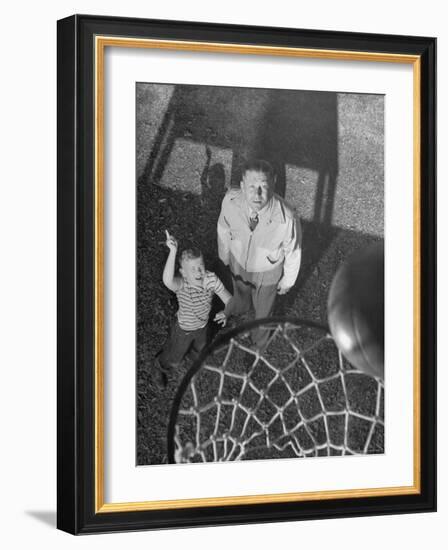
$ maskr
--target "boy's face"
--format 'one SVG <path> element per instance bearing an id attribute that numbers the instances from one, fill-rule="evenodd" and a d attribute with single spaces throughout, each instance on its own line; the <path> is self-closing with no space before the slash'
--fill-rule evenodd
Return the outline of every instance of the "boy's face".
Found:
<path id="1" fill-rule="evenodd" d="M 203 258 L 199 257 L 200 258 L 187 259 L 182 262 L 180 270 L 182 276 L 186 279 L 188 283 L 194 286 L 202 286 L 205 274 L 205 268 Z"/>
<path id="2" fill-rule="evenodd" d="M 248 204 L 253 211 L 257 212 L 264 208 L 273 195 L 273 185 L 269 180 L 267 175 L 262 172 L 249 170 L 244 173 L 240 186 Z"/>

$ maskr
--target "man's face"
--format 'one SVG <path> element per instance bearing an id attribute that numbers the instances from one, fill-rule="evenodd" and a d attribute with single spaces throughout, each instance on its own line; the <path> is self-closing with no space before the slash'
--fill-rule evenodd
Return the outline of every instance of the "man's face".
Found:
<path id="1" fill-rule="evenodd" d="M 263 172 L 253 171 L 246 171 L 243 176 L 241 183 L 241 188 L 247 202 L 251 209 L 256 212 L 260 211 L 269 201 L 273 194 L 273 185 L 269 181 L 267 176 Z"/>
<path id="2" fill-rule="evenodd" d="M 202 286 L 205 274 L 205 268 L 203 258 L 199 256 L 199 258 L 188 259 L 183 261 L 181 267 L 180 271 L 182 275 L 187 281 L 190 284 L 194 286 Z"/>

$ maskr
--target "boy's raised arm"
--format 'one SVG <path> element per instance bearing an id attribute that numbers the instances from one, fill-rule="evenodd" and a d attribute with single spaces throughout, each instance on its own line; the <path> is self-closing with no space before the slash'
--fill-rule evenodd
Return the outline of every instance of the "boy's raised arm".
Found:
<path id="1" fill-rule="evenodd" d="M 178 291 L 181 286 L 181 282 L 180 278 L 174 276 L 175 270 L 175 263 L 178 245 L 177 240 L 165 229 L 166 237 L 166 244 L 169 249 L 169 254 L 164 268 L 163 275 L 163 282 L 167 288 L 174 292 Z"/>

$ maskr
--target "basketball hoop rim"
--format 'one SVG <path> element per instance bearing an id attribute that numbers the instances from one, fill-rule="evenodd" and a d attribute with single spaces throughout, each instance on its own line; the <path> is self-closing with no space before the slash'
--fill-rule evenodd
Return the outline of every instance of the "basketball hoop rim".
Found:
<path id="1" fill-rule="evenodd" d="M 248 332 L 264 324 L 285 324 L 289 323 L 319 330 L 329 335 L 331 334 L 328 326 L 311 321 L 303 320 L 299 318 L 291 317 L 274 316 L 272 317 L 254 320 L 239 325 L 220 335 L 207 346 L 202 351 L 199 356 L 195 360 L 183 378 L 175 394 L 170 412 L 167 434 L 167 456 L 168 464 L 175 464 L 175 445 L 174 436 L 176 421 L 178 414 L 179 406 L 183 395 L 192 378 L 199 370 L 206 356 L 216 349 L 242 332 Z"/>

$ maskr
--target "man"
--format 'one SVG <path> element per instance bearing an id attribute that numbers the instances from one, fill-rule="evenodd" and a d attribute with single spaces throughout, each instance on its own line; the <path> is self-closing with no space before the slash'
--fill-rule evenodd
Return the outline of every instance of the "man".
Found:
<path id="1" fill-rule="evenodd" d="M 301 254 L 301 229 L 300 224 L 293 211 L 282 199 L 274 193 L 275 179 L 272 167 L 265 161 L 258 160 L 245 164 L 239 189 L 231 189 L 224 197 L 218 222 L 218 250 L 221 261 L 230 267 L 233 283 L 233 298 L 229 313 L 240 314 L 248 311 L 253 305 L 256 320 L 272 315 L 276 294 L 286 294 L 295 283 L 300 268 Z M 252 335 L 253 345 L 262 350 L 269 336 L 269 332 L 259 328 Z"/>

